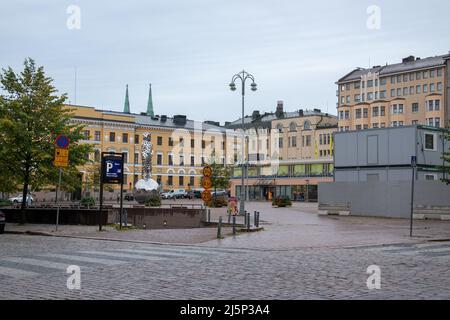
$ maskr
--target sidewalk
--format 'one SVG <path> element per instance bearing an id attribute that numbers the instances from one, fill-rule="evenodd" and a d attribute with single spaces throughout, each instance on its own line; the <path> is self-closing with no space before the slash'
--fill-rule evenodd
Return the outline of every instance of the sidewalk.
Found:
<path id="1" fill-rule="evenodd" d="M 12 233 L 49 236 L 68 237 L 84 238 L 104 240 L 137 242 L 156 243 L 185 244 L 197 244 L 216 239 L 217 235 L 217 228 L 174 229 L 150 230 L 145 230 L 131 229 L 119 231 L 112 227 L 108 226 L 103 226 L 102 231 L 98 231 L 98 226 L 63 225 L 58 227 L 58 231 L 55 231 L 55 225 L 33 224 L 20 225 L 13 223 L 8 223 L 5 229 L 5 233 Z M 222 235 L 225 236 L 232 233 L 232 228 L 222 228 Z"/>

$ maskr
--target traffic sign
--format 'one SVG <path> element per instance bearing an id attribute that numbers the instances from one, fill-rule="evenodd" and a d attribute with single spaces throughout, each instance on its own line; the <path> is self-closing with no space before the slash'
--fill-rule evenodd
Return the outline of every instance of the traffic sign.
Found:
<path id="1" fill-rule="evenodd" d="M 67 149 L 60 148 L 56 148 L 55 151 L 54 165 L 57 167 L 66 167 L 68 166 L 69 158 L 69 150 Z"/>
<path id="2" fill-rule="evenodd" d="M 203 169 L 203 175 L 204 177 L 208 177 L 208 178 L 212 176 L 212 168 L 209 166 L 205 166 Z"/>
<path id="3" fill-rule="evenodd" d="M 111 155 L 105 155 L 102 159 L 102 164 L 101 168 L 102 172 L 102 182 L 110 184 L 122 184 L 123 178 L 123 158 L 121 154 L 121 156 Z"/>
<path id="4" fill-rule="evenodd" d="M 67 149 L 69 146 L 70 140 L 67 136 L 63 135 L 60 135 L 56 138 L 55 143 L 58 148 L 65 149 Z"/>
<path id="5" fill-rule="evenodd" d="M 210 178 L 205 176 L 206 177 L 203 177 L 202 183 L 202 187 L 207 190 L 211 188 L 212 186 L 212 182 Z"/>
<path id="6" fill-rule="evenodd" d="M 211 192 L 208 190 L 206 190 L 202 192 L 201 197 L 204 202 L 208 202 L 211 201 L 212 197 Z"/>

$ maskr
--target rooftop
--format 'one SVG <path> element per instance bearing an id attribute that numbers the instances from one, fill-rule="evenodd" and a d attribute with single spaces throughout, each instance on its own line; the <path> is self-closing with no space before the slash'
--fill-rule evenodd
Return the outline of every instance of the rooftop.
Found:
<path id="1" fill-rule="evenodd" d="M 450 54 L 445 54 L 447 55 L 443 55 L 432 57 L 428 57 L 423 59 L 412 56 L 405 58 L 401 63 L 393 64 L 387 64 L 384 66 L 375 66 L 371 68 L 367 69 L 362 68 L 358 68 L 354 70 L 340 79 L 339 79 L 337 83 L 341 83 L 346 82 L 360 80 L 362 76 L 368 75 L 370 73 L 378 73 L 380 76 L 394 74 L 408 72 L 415 70 L 425 69 L 428 68 L 441 66 L 445 65 L 445 61 L 450 58 Z"/>

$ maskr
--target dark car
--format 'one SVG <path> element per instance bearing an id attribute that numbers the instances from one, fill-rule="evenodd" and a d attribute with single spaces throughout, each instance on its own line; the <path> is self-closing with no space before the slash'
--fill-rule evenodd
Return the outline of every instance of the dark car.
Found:
<path id="1" fill-rule="evenodd" d="M 3 233 L 5 229 L 6 219 L 5 213 L 0 210 L 0 234 L 2 234 Z"/>

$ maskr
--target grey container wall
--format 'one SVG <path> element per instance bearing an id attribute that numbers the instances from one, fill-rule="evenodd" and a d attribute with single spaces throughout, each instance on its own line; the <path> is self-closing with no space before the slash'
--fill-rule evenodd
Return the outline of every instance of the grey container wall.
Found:
<path id="1" fill-rule="evenodd" d="M 384 128 L 359 131 L 336 133 L 334 137 L 335 145 L 334 157 L 335 167 L 354 167 L 377 166 L 411 165 L 411 156 L 417 156 L 417 163 L 421 165 L 442 165 L 442 150 L 443 132 L 419 126 L 409 126 L 407 127 Z M 436 134 L 437 140 L 437 151 L 427 151 L 424 147 L 424 133 L 432 133 Z M 447 140 L 447 148 L 450 146 Z"/>
<path id="2" fill-rule="evenodd" d="M 358 182 L 371 181 L 372 177 L 376 181 L 404 181 L 411 180 L 411 156 L 417 157 L 418 169 L 416 179 L 425 180 L 425 170 L 434 170 L 437 180 L 443 176 L 439 169 L 443 164 L 442 156 L 444 151 L 450 147 L 450 143 L 444 139 L 444 131 L 439 129 L 421 126 L 409 126 L 407 127 L 384 128 L 368 130 L 337 133 L 334 136 L 335 146 L 334 155 L 335 173 L 334 177 L 336 182 Z M 425 150 L 425 134 L 432 134 L 435 142 L 433 150 Z"/>

